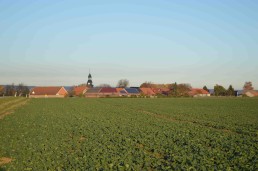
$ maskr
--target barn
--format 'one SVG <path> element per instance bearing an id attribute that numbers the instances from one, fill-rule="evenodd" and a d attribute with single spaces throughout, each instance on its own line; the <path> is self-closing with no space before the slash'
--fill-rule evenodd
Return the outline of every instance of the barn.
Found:
<path id="1" fill-rule="evenodd" d="M 254 97 L 258 96 L 258 91 L 252 90 L 247 90 L 242 93 L 248 97 Z"/>
<path id="2" fill-rule="evenodd" d="M 124 89 L 126 92 L 128 96 L 139 96 L 140 94 L 140 93 L 137 88 L 124 88 Z"/>
<path id="3" fill-rule="evenodd" d="M 152 89 L 150 88 L 140 88 L 141 93 L 147 96 L 155 96 L 156 95 Z"/>
<path id="4" fill-rule="evenodd" d="M 124 88 L 116 88 L 117 91 L 119 96 L 124 97 L 128 96 L 128 95 Z"/>
<path id="5" fill-rule="evenodd" d="M 61 87 L 35 87 L 31 89 L 29 96 L 31 98 L 61 98 L 65 97 L 68 93 L 66 89 L 64 87 L 60 86 Z"/>
<path id="6" fill-rule="evenodd" d="M 210 96 L 210 93 L 207 91 L 203 89 L 199 88 L 193 88 L 188 92 L 189 96 L 198 97 L 205 97 Z"/>
<path id="7" fill-rule="evenodd" d="M 95 97 L 99 97 L 100 94 L 99 93 L 102 88 L 91 88 L 87 90 L 85 94 L 85 97 L 94 98 Z"/>
<path id="8" fill-rule="evenodd" d="M 116 89 L 117 88 L 105 87 L 103 88 L 99 91 L 99 96 L 102 97 L 114 97 L 118 96 L 118 93 Z"/>
<path id="9" fill-rule="evenodd" d="M 79 96 L 84 95 L 89 88 L 86 86 L 75 86 L 74 88 L 73 86 L 73 91 L 75 96 Z"/>

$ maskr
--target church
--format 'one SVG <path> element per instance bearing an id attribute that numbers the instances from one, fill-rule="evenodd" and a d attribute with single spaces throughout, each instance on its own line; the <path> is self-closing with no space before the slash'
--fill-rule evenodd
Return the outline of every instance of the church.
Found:
<path id="1" fill-rule="evenodd" d="M 92 88 L 93 88 L 93 83 L 91 73 L 89 72 L 87 84 L 87 87 Z"/>
<path id="2" fill-rule="evenodd" d="M 86 84 L 84 84 L 77 86 L 73 87 L 73 91 L 74 95 L 79 96 L 83 96 L 85 93 L 87 91 L 92 88 L 93 88 L 94 84 L 93 86 L 92 76 L 90 72 L 89 71 L 88 80 Z"/>

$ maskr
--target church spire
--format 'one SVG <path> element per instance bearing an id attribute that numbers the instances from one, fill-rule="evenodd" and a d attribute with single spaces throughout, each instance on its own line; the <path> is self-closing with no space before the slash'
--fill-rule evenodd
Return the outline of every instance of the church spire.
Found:
<path id="1" fill-rule="evenodd" d="M 89 71 L 89 72 L 87 84 L 88 87 L 93 87 L 92 77 L 90 72 L 90 68 Z"/>

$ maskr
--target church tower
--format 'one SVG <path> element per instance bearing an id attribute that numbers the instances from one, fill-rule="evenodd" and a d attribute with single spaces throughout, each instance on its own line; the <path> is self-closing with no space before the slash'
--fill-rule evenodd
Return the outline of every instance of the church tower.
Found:
<path id="1" fill-rule="evenodd" d="M 92 88 L 93 86 L 92 82 L 93 83 L 92 81 L 92 77 L 90 72 L 89 72 L 87 84 L 87 86 Z"/>

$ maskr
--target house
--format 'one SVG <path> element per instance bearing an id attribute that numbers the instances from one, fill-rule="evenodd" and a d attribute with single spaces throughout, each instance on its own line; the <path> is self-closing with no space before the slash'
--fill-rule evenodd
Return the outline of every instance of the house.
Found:
<path id="1" fill-rule="evenodd" d="M 234 96 L 238 96 L 236 97 L 241 96 L 242 96 L 243 92 L 243 90 L 235 90 L 234 92 Z"/>
<path id="2" fill-rule="evenodd" d="M 188 92 L 189 96 L 198 97 L 205 97 L 210 96 L 210 93 L 207 91 L 203 89 L 199 88 L 190 88 L 192 89 Z"/>
<path id="3" fill-rule="evenodd" d="M 137 89 L 140 93 L 140 87 L 129 87 L 132 88 Z"/>
<path id="4" fill-rule="evenodd" d="M 92 98 L 93 97 L 99 97 L 99 93 L 102 88 L 98 87 L 96 88 L 91 88 L 86 91 L 84 95 L 86 97 Z"/>
<path id="5" fill-rule="evenodd" d="M 73 86 L 73 91 L 75 95 L 75 96 L 79 96 L 84 95 L 89 88 L 86 86 L 75 86 L 74 88 Z"/>
<path id="6" fill-rule="evenodd" d="M 128 96 L 139 96 L 140 94 L 141 93 L 137 90 L 139 89 L 133 88 L 124 88 L 124 89 Z"/>
<path id="7" fill-rule="evenodd" d="M 123 96 L 124 97 L 128 96 L 128 95 L 124 88 L 116 88 L 117 91 L 119 96 Z"/>
<path id="8" fill-rule="evenodd" d="M 208 89 L 208 90 L 210 94 L 210 95 L 214 95 L 215 94 L 214 89 Z"/>
<path id="9" fill-rule="evenodd" d="M 140 88 L 141 93 L 147 96 L 155 96 L 156 95 L 152 89 L 150 88 Z"/>
<path id="10" fill-rule="evenodd" d="M 113 97 L 118 96 L 118 92 L 117 92 L 116 88 L 106 87 L 102 88 L 101 89 L 99 92 L 99 97 Z"/>
<path id="11" fill-rule="evenodd" d="M 258 91 L 252 90 L 245 90 L 247 91 L 243 91 L 243 94 L 249 97 L 254 97 L 258 96 Z"/>
<path id="12" fill-rule="evenodd" d="M 153 92 L 157 95 L 158 94 L 169 95 L 170 89 L 168 88 L 151 88 Z"/>
<path id="13" fill-rule="evenodd" d="M 35 87 L 31 89 L 29 96 L 31 98 L 61 98 L 65 97 L 68 93 L 64 87 Z"/>

